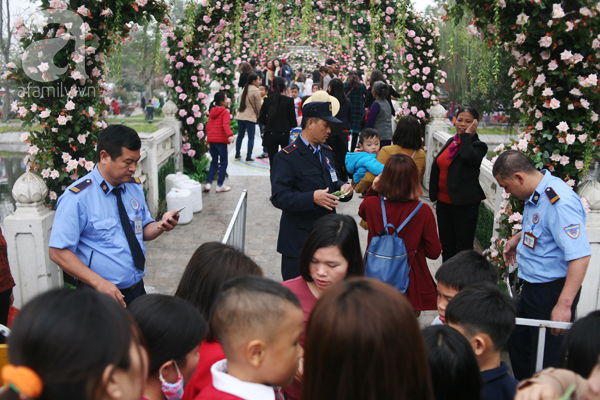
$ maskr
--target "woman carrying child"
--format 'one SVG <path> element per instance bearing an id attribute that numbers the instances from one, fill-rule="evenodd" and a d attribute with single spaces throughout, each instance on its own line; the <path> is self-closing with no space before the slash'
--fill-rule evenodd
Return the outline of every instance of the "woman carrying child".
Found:
<path id="1" fill-rule="evenodd" d="M 300 277 L 282 282 L 282 284 L 291 290 L 299 299 L 304 315 L 305 328 L 312 309 L 320 296 L 336 284 L 348 278 L 364 276 L 364 266 L 361 253 L 357 225 L 353 218 L 347 215 L 337 214 L 331 214 L 321 218 L 314 223 L 307 237 L 300 256 Z M 302 391 L 301 372 L 291 385 L 284 389 L 288 400 L 300 399 Z M 303 348 L 306 340 L 304 332 L 300 339 L 300 343 Z"/>
<path id="2" fill-rule="evenodd" d="M 421 182 L 425 171 L 426 161 L 426 155 L 422 148 L 423 144 L 420 133 L 421 132 L 420 123 L 417 118 L 410 116 L 405 116 L 400 119 L 398 123 L 392 139 L 393 144 L 382 148 L 377 155 L 377 159 L 381 164 L 385 164 L 390 157 L 395 154 L 405 154 L 412 158 L 416 165 L 419 171 L 419 182 Z M 357 183 L 355 190 L 359 193 L 365 193 L 377 175 L 367 171 L 363 179 Z"/>
<path id="3" fill-rule="evenodd" d="M 227 145 L 234 142 L 233 133 L 230 126 L 231 120 L 231 115 L 228 109 L 226 108 L 228 103 L 226 94 L 220 91 L 215 94 L 213 101 L 210 106 L 209 119 L 206 126 L 207 140 L 211 157 L 211 162 L 204 191 L 209 192 L 218 167 L 219 170 L 216 193 L 231 191 L 231 187 L 223 185 L 226 175 L 226 171 L 228 163 L 228 156 Z"/>
<path id="4" fill-rule="evenodd" d="M 259 116 L 261 105 L 261 99 L 259 87 L 260 82 L 257 74 L 251 73 L 247 77 L 247 82 L 243 89 L 236 119 L 238 123 L 238 136 L 236 142 L 236 150 L 235 159 L 238 160 L 242 157 L 240 154 L 242 142 L 246 133 L 248 136 L 248 145 L 246 161 L 252 161 L 252 154 L 257 121 Z"/>
<path id="5" fill-rule="evenodd" d="M 388 223 L 398 228 L 420 204 L 419 198 L 423 192 L 418 177 L 418 171 L 416 165 L 410 157 L 404 154 L 394 154 L 386 163 L 382 173 L 374 181 L 359 209 L 359 215 L 368 225 L 368 244 L 372 238 L 384 229 L 382 206 L 382 198 L 384 203 Z M 427 204 L 422 204 L 421 208 L 398 234 L 404 241 L 406 247 L 410 269 L 409 274 L 409 284 L 405 294 L 415 311 L 433 310 L 437 309 L 437 296 L 435 283 L 428 268 L 426 258 L 437 259 L 441 252 L 441 245 L 437 232 L 435 218 L 431 209 Z"/>

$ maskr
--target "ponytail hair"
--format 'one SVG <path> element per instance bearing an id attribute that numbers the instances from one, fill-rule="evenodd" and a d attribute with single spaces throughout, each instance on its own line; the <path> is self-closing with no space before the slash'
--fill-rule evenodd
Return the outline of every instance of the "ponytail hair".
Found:
<path id="1" fill-rule="evenodd" d="M 213 109 L 211 108 L 218 107 L 226 98 L 226 94 L 222 91 L 218 91 L 214 96 L 213 100 L 210 104 L 209 112 L 211 110 Z"/>
<path id="2" fill-rule="evenodd" d="M 245 85 L 242 93 L 238 110 L 240 112 L 242 112 L 246 110 L 246 102 L 249 84 L 250 86 L 257 78 L 258 80 L 258 75 L 255 73 L 250 73 L 248 76 L 246 85 Z"/>
<path id="3" fill-rule="evenodd" d="M 275 77 L 273 80 L 273 95 L 272 99 L 271 104 L 268 111 L 268 120 L 270 121 L 277 113 L 278 106 L 281 98 L 282 94 L 286 87 L 286 82 L 284 78 L 280 77 Z"/>

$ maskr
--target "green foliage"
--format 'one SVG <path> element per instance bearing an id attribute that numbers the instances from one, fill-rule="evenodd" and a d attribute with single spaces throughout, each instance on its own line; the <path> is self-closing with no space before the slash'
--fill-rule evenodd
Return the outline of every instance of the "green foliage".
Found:
<path id="1" fill-rule="evenodd" d="M 483 203 L 480 203 L 478 219 L 475 234 L 475 238 L 480 245 L 484 248 L 489 248 L 491 244 L 491 240 L 493 233 L 494 215 L 492 211 L 488 210 Z"/>
<path id="2" fill-rule="evenodd" d="M 171 157 L 160 169 L 158 173 L 158 180 L 159 202 L 160 202 L 166 199 L 166 177 L 170 174 L 175 174 L 175 162 L 174 157 Z"/>
<path id="3" fill-rule="evenodd" d="M 194 158 L 193 161 L 193 165 L 189 168 L 184 168 L 184 172 L 192 179 L 202 183 L 206 183 L 207 173 L 207 168 L 209 164 L 210 159 L 205 155 L 202 159 L 198 160 Z"/>

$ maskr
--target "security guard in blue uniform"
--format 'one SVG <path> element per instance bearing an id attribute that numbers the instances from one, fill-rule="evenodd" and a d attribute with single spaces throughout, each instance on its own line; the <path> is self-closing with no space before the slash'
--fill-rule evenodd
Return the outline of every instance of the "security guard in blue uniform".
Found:
<path id="1" fill-rule="evenodd" d="M 322 216 L 335 212 L 338 201 L 349 201 L 352 195 L 352 186 L 340 180 L 335 169 L 332 149 L 324 143 L 331 131 L 330 126 L 331 122 L 341 122 L 333 116 L 340 109 L 334 98 L 329 102 L 307 100 L 302 109 L 302 132 L 294 142 L 276 154 L 272 171 L 272 192 L 271 201 L 274 206 L 282 210 L 278 240 L 277 251 L 282 254 L 282 276 L 285 281 L 299 276 L 299 259 L 304 242 L 313 223 Z M 342 199 L 331 194 L 337 191 L 348 194 Z"/>
<path id="2" fill-rule="evenodd" d="M 136 131 L 122 125 L 111 125 L 100 133 L 97 144 L 98 165 L 91 172 L 68 187 L 64 194 L 59 198 L 50 241 L 49 257 L 65 271 L 78 280 L 78 288 L 91 287 L 112 296 L 124 306 L 145 292 L 142 278 L 145 273 L 145 241 L 153 240 L 163 232 L 172 230 L 177 224 L 179 216 L 172 212 L 166 212 L 159 224 L 151 216 L 145 201 L 143 189 L 138 178 L 133 177 L 140 155 L 141 142 Z"/>
<path id="3" fill-rule="evenodd" d="M 580 198 L 564 181 L 551 175 L 548 170 L 538 171 L 530 159 L 522 153 L 512 150 L 500 155 L 494 164 L 493 173 L 500 186 L 517 198 L 526 201 L 522 220 L 522 232 L 514 236 L 505 246 L 503 255 L 507 265 L 517 263 L 519 278 L 524 281 L 520 299 L 517 304 L 517 317 L 552 321 L 573 322 L 578 301 L 580 290 L 591 257 L 591 249 L 585 228 L 586 214 Z M 515 377 L 519 380 L 532 376 L 535 371 L 535 364 L 538 333 L 538 328 L 517 326 L 508 343 L 509 354 Z M 544 357 L 544 366 L 559 366 L 559 352 L 562 341 L 561 330 L 554 329 L 547 333 Z"/>

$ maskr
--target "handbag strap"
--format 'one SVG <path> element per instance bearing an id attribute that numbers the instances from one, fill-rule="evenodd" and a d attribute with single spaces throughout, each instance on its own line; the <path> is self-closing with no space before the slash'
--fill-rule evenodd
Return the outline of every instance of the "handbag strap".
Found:
<path id="1" fill-rule="evenodd" d="M 422 202 L 419 202 L 418 206 L 413 211 L 404 221 L 401 225 L 396 231 L 396 233 L 400 234 L 399 233 L 404 227 L 414 216 L 419 210 L 423 204 Z"/>
<path id="2" fill-rule="evenodd" d="M 413 159 L 417 151 L 418 150 L 414 150 L 413 154 L 411 155 L 411 159 Z"/>
<path id="3" fill-rule="evenodd" d="M 384 230 L 387 235 L 388 233 L 389 235 L 387 227 L 388 229 L 390 227 L 395 230 L 395 228 L 392 224 L 388 224 L 387 220 L 386 211 L 384 200 L 383 196 L 380 196 L 381 205 L 382 213 L 383 218 Z"/>

